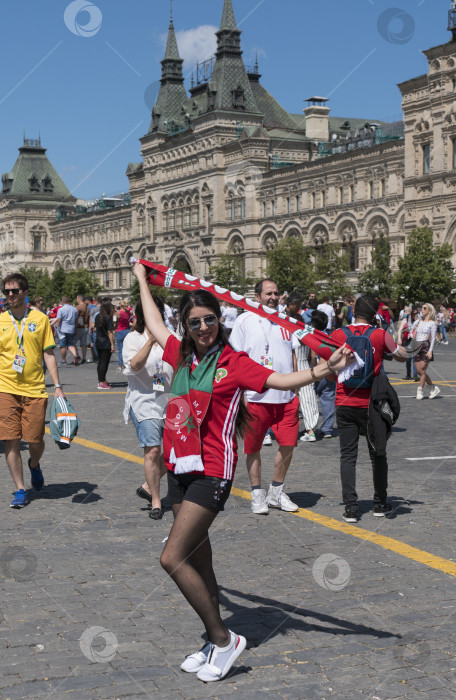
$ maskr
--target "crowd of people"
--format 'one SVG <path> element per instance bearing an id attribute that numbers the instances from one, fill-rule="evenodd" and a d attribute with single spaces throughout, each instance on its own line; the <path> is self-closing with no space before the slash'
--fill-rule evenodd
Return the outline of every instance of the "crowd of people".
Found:
<path id="1" fill-rule="evenodd" d="M 20 447 L 21 439 L 28 443 L 31 486 L 38 491 L 45 485 L 41 465 L 47 397 L 43 371 L 49 371 L 56 397 L 64 397 L 54 350 L 59 346 L 60 368 L 69 364 L 97 363 L 98 390 L 110 390 L 107 375 L 113 353 L 117 350 L 117 366 L 128 381 L 123 414 L 126 424 L 131 420 L 144 453 L 144 480 L 135 493 L 150 504 L 149 516 L 156 521 L 163 517 L 160 481 L 167 474 L 167 497 L 175 519 L 161 556 L 161 563 L 204 623 L 208 643 L 183 661 L 180 668 L 206 682 L 223 679 L 246 646 L 245 638 L 227 628 L 220 615 L 217 581 L 213 570 L 209 529 L 229 498 L 238 459 L 238 438 L 242 438 L 251 490 L 251 512 L 256 515 L 267 515 L 271 507 L 290 513 L 299 509 L 286 492 L 285 483 L 299 438 L 300 412 L 303 426 L 301 443 L 315 443 L 320 438 L 333 438 L 337 422 L 344 521 L 357 524 L 359 517 L 356 471 L 359 437 L 366 436 L 373 472 L 373 516 L 386 517 L 393 511 L 388 498 L 388 469 L 386 443 L 401 406 L 384 370 L 384 358 L 407 364 L 406 380 L 418 377 L 417 400 L 423 400 L 425 388 L 432 400 L 441 392 L 427 373 L 436 343 L 448 344 L 448 335 L 454 331 L 454 310 L 425 303 L 395 312 L 373 295 L 352 295 L 333 304 L 328 296 L 309 295 L 307 299 L 297 292 L 280 296 L 274 279 L 260 279 L 254 290 L 255 300 L 272 311 L 279 310 L 330 336 L 337 348 L 326 361 L 285 328 L 252 311 L 241 313 L 231 303 L 224 306 L 207 290 L 187 291 L 174 311 L 149 289 L 147 270 L 138 262 L 134 269 L 141 297 L 133 309 L 122 299 L 115 305 L 108 296 L 95 300 L 79 296 L 74 304 L 66 297 L 47 311 L 40 297 L 28 304 L 28 280 L 20 273 L 9 274 L 2 282 L 7 306 L 0 315 L 0 438 L 5 444 L 5 457 L 16 488 L 11 508 L 21 508 L 27 504 Z M 272 435 L 278 444 L 271 481 L 263 488 L 261 455 L 263 446 L 273 445 Z"/>

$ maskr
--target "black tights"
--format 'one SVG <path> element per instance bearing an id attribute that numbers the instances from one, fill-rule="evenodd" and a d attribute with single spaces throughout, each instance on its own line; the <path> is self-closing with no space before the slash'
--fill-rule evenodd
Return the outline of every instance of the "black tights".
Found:
<path id="1" fill-rule="evenodd" d="M 212 551 L 209 539 L 208 530 L 216 516 L 211 510 L 184 500 L 183 503 L 173 505 L 174 523 L 160 560 L 161 565 L 175 582 L 189 603 L 202 620 L 209 640 L 218 646 L 226 646 L 230 640 L 230 633 L 220 617 L 218 588 L 212 564 Z"/>

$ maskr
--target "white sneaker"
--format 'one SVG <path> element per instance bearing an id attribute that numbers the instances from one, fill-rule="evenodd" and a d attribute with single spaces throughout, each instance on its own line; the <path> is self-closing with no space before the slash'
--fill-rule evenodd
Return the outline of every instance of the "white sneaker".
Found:
<path id="1" fill-rule="evenodd" d="M 429 395 L 429 399 L 433 399 L 438 396 L 441 392 L 440 388 L 436 385 L 434 385 Z"/>
<path id="2" fill-rule="evenodd" d="M 180 666 L 181 670 L 190 673 L 197 673 L 204 665 L 207 661 L 212 645 L 210 642 L 207 642 L 198 652 L 188 655 Z"/>
<path id="3" fill-rule="evenodd" d="M 310 434 L 306 433 L 300 438 L 300 441 L 305 442 L 315 442 L 316 440 L 315 434 L 314 433 Z"/>
<path id="4" fill-rule="evenodd" d="M 424 397 L 423 390 L 420 386 L 417 390 L 416 399 L 418 400 L 422 400 Z"/>
<path id="5" fill-rule="evenodd" d="M 289 512 L 294 512 L 299 510 L 299 506 L 291 501 L 287 494 L 283 493 L 283 483 L 282 485 L 275 487 L 271 485 L 269 487 L 268 493 L 266 501 L 269 506 L 279 508 L 284 511 Z"/>
<path id="6" fill-rule="evenodd" d="M 236 660 L 245 648 L 247 643 L 245 637 L 236 634 L 230 631 L 231 637 L 231 642 L 229 646 L 222 648 L 212 644 L 207 662 L 202 667 L 197 674 L 197 678 L 204 682 L 208 682 L 219 681 L 227 675 Z"/>
<path id="7" fill-rule="evenodd" d="M 251 511 L 256 514 L 268 514 L 269 511 L 266 497 L 266 493 L 264 489 L 254 489 L 251 493 Z"/>
<path id="8" fill-rule="evenodd" d="M 448 341 L 443 341 L 442 344 L 447 345 L 449 344 Z"/>
<path id="9" fill-rule="evenodd" d="M 272 446 L 272 439 L 270 435 L 268 434 L 267 433 L 263 441 L 263 446 Z"/>

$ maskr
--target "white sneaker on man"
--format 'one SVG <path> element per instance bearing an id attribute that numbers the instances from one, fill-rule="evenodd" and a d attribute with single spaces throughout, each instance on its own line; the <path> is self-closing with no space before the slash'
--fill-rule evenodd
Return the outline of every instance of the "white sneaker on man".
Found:
<path id="1" fill-rule="evenodd" d="M 299 510 L 299 506 L 291 501 L 287 494 L 283 490 L 283 484 L 275 487 L 271 484 L 269 487 L 268 493 L 266 501 L 269 506 L 279 508 L 287 512 L 294 512 Z"/>
<path id="2" fill-rule="evenodd" d="M 314 433 L 313 432 L 311 433 L 305 433 L 301 436 L 300 441 L 305 442 L 314 442 L 316 441 L 316 437 Z"/>
<path id="3" fill-rule="evenodd" d="M 429 399 L 433 399 L 438 396 L 441 392 L 440 388 L 436 385 L 434 385 L 429 395 Z"/>
<path id="4" fill-rule="evenodd" d="M 254 489 L 251 493 L 251 511 L 256 514 L 268 514 L 269 511 L 266 497 L 266 493 L 264 489 Z"/>
<path id="5" fill-rule="evenodd" d="M 267 434 L 266 435 L 263 441 L 263 446 L 272 446 L 272 440 L 271 435 Z"/>
<path id="6" fill-rule="evenodd" d="M 417 400 L 422 400 L 424 397 L 423 389 L 420 387 L 418 387 L 416 397 Z"/>

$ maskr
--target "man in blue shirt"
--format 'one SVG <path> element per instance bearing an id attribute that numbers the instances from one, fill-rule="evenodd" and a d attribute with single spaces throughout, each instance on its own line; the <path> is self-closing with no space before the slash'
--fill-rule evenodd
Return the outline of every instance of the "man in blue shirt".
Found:
<path id="1" fill-rule="evenodd" d="M 59 328 L 59 344 L 63 363 L 66 363 L 67 348 L 75 356 L 74 365 L 77 366 L 79 362 L 78 359 L 78 354 L 75 345 L 75 336 L 78 313 L 75 307 L 70 304 L 68 297 L 62 297 L 62 307 L 58 310 L 56 324 Z"/>

